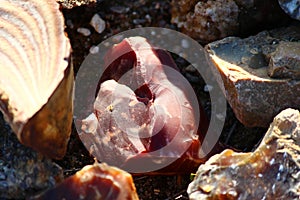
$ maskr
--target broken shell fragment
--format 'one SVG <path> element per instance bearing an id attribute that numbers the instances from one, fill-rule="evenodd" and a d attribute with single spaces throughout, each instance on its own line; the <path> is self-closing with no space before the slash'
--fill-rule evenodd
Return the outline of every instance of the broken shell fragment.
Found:
<path id="1" fill-rule="evenodd" d="M 195 178 L 189 186 L 187 191 L 191 200 L 202 199 L 210 200 L 211 199 L 230 199 L 234 200 L 243 199 L 299 199 L 300 195 L 300 133 L 300 114 L 298 110 L 290 109 L 286 109 L 280 113 L 275 117 L 259 147 L 254 152 L 244 153 L 238 153 L 231 150 L 226 150 L 219 154 L 213 156 L 204 164 L 199 167 Z"/>
<path id="2" fill-rule="evenodd" d="M 188 173 L 196 169 L 205 159 L 198 156 L 202 140 L 207 130 L 208 122 L 204 113 L 190 84 L 181 74 L 169 53 L 160 49 L 154 49 L 144 37 L 129 37 L 109 50 L 105 57 L 105 69 L 100 81 L 99 89 L 94 105 L 94 112 L 89 117 L 82 121 L 82 131 L 79 135 L 86 147 L 97 159 L 119 167 L 131 173 L 160 172 L 166 172 L 173 173 L 177 172 Z"/>
<path id="3" fill-rule="evenodd" d="M 133 182 L 132 176 L 128 173 L 115 167 L 111 167 L 104 163 L 99 164 L 95 163 L 94 165 L 90 165 L 86 166 L 74 175 L 68 178 L 63 182 L 54 188 L 49 190 L 42 194 L 31 198 L 31 199 L 42 200 L 50 200 L 59 199 L 72 200 L 79 199 L 102 200 L 125 200 L 139 200 L 136 190 L 135 186 Z"/>
<path id="4" fill-rule="evenodd" d="M 0 44 L 0 108 L 12 128 L 22 143 L 52 158 L 58 159 L 63 157 L 66 151 L 68 139 L 71 131 L 72 115 L 72 106 L 73 70 L 69 68 L 70 48 L 69 40 L 66 37 L 64 31 L 64 19 L 59 9 L 59 5 L 54 1 L 22 0 L 18 1 L 8 0 L 6 1 L 1 1 L 0 16 Z"/>

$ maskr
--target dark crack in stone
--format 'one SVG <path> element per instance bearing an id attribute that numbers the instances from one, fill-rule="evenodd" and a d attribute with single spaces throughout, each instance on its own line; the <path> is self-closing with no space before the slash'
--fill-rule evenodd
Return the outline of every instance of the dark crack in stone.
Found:
<path id="1" fill-rule="evenodd" d="M 189 186 L 187 191 L 191 200 L 200 199 L 204 200 L 215 199 L 241 199 L 245 200 L 262 199 L 268 200 L 275 199 L 299 199 L 300 195 L 300 114 L 298 110 L 290 109 L 286 109 L 275 117 L 259 147 L 254 152 L 244 153 L 237 153 L 231 150 L 227 150 L 210 158 L 205 164 L 200 166 L 194 180 Z"/>

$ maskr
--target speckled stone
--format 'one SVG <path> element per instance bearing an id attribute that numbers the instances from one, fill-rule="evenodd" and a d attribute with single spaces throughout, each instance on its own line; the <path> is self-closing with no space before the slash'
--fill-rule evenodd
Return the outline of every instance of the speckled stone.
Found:
<path id="1" fill-rule="evenodd" d="M 36 192 L 42 190 L 52 187 L 63 180 L 63 172 L 61 168 L 56 164 L 33 150 L 21 144 L 17 139 L 15 135 L 11 130 L 9 126 L 5 123 L 0 112 L 0 199 L 23 199 L 27 196 Z"/>
<path id="2" fill-rule="evenodd" d="M 298 45 L 300 40 L 300 26 L 293 26 L 269 31 L 265 31 L 245 39 L 234 37 L 229 37 L 209 44 L 205 47 L 209 54 L 210 65 L 213 69 L 217 68 L 221 75 L 222 79 L 218 82 L 224 89 L 224 93 L 236 116 L 240 122 L 249 127 L 268 127 L 274 117 L 282 110 L 289 107 L 300 109 L 300 80 L 290 78 L 293 77 L 298 77 L 297 65 L 291 66 L 291 70 L 281 73 L 274 71 L 275 74 L 281 75 L 275 79 L 269 76 L 270 71 L 269 66 L 278 65 L 278 68 L 286 68 L 286 65 L 280 65 L 276 62 L 274 62 L 274 58 L 284 57 L 281 61 L 289 61 L 289 58 L 298 58 L 297 52 L 292 51 L 294 50 L 284 51 L 277 50 L 282 48 L 282 42 L 292 42 Z M 295 62 L 284 62 L 293 64 Z"/>
<path id="3" fill-rule="evenodd" d="M 280 42 L 280 43 L 270 57 L 269 68 L 268 72 L 271 78 L 285 78 L 296 79 L 300 79 L 300 42 Z"/>
<path id="4" fill-rule="evenodd" d="M 300 20 L 300 4 L 299 0 L 278 0 L 279 3 L 282 9 L 291 17 L 295 19 Z"/>
<path id="5" fill-rule="evenodd" d="M 83 168 L 74 175 L 67 178 L 62 183 L 51 189 L 39 195 L 30 198 L 30 200 L 52 200 L 54 199 L 77 200 L 83 199 L 92 200 L 139 200 L 136 190 L 132 177 L 129 173 L 118 168 L 110 166 L 105 163 L 100 164 L 96 162 L 96 163 L 92 165 L 88 165 Z"/>
<path id="6" fill-rule="evenodd" d="M 259 0 L 210 0 L 206 1 L 194 0 L 172 0 L 172 23 L 176 24 L 184 33 L 205 44 L 225 37 L 238 34 L 244 36 L 268 28 L 277 27 L 280 25 L 284 25 L 292 19 L 283 11 L 276 0 L 267 0 L 263 1 Z"/>
<path id="7" fill-rule="evenodd" d="M 188 34 L 192 37 L 198 39 L 202 41 L 211 41 L 215 40 L 219 38 L 223 38 L 236 32 L 238 27 L 238 7 L 233 0 L 229 0 L 203 1 L 182 1 L 173 1 L 172 3 L 173 7 L 172 12 L 172 22 L 177 24 L 178 27 L 182 28 L 184 32 Z"/>
<path id="8" fill-rule="evenodd" d="M 242 199 L 248 200 L 257 199 L 298 199 L 300 196 L 300 135 L 300 114 L 298 110 L 290 109 L 286 109 L 276 116 L 259 147 L 254 152 L 248 153 L 236 153 L 231 150 L 227 150 L 210 158 L 205 164 L 200 166 L 198 170 L 195 178 L 189 186 L 187 191 L 191 200 L 201 199 L 201 200 L 224 199 L 229 199 L 233 200 Z"/>

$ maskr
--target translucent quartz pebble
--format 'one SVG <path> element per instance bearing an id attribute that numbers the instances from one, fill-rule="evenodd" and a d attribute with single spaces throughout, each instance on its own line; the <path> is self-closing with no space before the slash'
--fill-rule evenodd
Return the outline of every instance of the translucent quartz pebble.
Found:
<path id="1" fill-rule="evenodd" d="M 82 131 L 79 136 L 87 148 L 99 161 L 114 165 L 133 173 L 141 173 L 160 170 L 168 166 L 165 171 L 169 173 L 180 172 L 189 173 L 197 168 L 207 158 L 200 158 L 198 154 L 200 145 L 208 124 L 204 112 L 198 102 L 193 89 L 189 83 L 178 70 L 176 65 L 168 52 L 158 49 L 154 49 L 144 37 L 131 37 L 125 39 L 120 43 L 112 47 L 105 56 L 105 70 L 100 80 L 99 89 L 94 105 L 94 112 L 89 117 L 82 121 Z"/>

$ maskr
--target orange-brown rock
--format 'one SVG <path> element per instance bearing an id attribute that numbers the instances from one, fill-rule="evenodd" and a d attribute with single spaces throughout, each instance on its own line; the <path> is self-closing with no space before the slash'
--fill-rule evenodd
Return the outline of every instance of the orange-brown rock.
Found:
<path id="1" fill-rule="evenodd" d="M 104 163 L 100 164 L 96 163 L 93 165 L 86 166 L 81 170 L 74 175 L 68 178 L 63 182 L 55 187 L 38 196 L 31 198 L 38 200 L 59 200 L 63 199 L 68 200 L 84 199 L 95 200 L 137 200 L 139 199 L 137 195 L 133 180 L 130 174 L 115 167 L 111 167 Z"/>
<path id="2" fill-rule="evenodd" d="M 300 114 L 298 110 L 290 109 L 286 109 L 275 117 L 259 147 L 254 152 L 246 153 L 236 153 L 231 150 L 227 150 L 210 158 L 205 164 L 200 166 L 198 170 L 195 178 L 188 188 L 188 193 L 191 200 L 200 199 L 206 200 L 219 199 L 229 199 L 233 200 L 244 199 L 265 199 L 269 200 L 278 199 L 299 199 L 300 195 L 300 142 Z"/>
<path id="3" fill-rule="evenodd" d="M 300 28 L 296 26 L 278 29 L 270 31 L 265 31 L 245 39 L 234 37 L 229 37 L 209 44 L 205 47 L 209 54 L 209 58 L 212 68 L 217 68 L 223 79 L 218 82 L 224 89 L 224 93 L 236 116 L 245 126 L 254 127 L 267 127 L 274 117 L 282 110 L 289 107 L 294 108 L 300 108 L 300 80 L 296 78 L 299 76 L 299 68 L 296 63 L 299 58 L 299 51 L 294 48 L 289 50 L 280 50 L 287 41 L 289 45 L 295 46 L 299 46 L 300 32 Z M 276 79 L 269 76 L 271 70 L 273 74 L 278 74 Z"/>
<path id="4" fill-rule="evenodd" d="M 70 46 L 69 41 L 64 32 L 64 19 L 59 9 L 59 4 L 54 1 L 24 0 L 15 1 L 10 0 L 1 2 L 0 15 L 0 23 L 1 29 L 0 44 L 0 108 L 13 130 L 17 135 L 20 142 L 52 158 L 59 159 L 64 156 L 71 131 L 73 102 L 72 104 L 73 77 L 73 69 L 69 67 L 70 53 Z"/>

